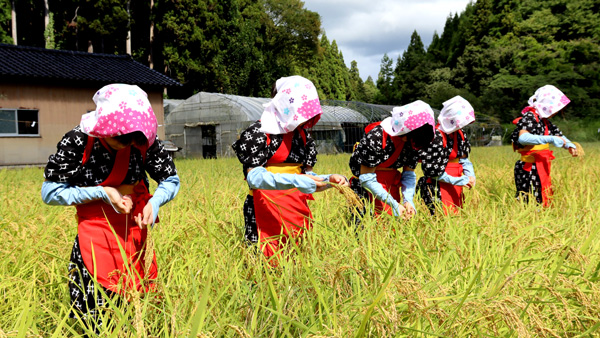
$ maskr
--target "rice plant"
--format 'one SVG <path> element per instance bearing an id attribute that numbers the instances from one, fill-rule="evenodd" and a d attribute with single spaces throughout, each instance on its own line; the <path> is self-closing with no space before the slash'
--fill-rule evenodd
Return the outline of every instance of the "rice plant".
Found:
<path id="1" fill-rule="evenodd" d="M 600 334 L 600 244 L 597 224 L 600 219 L 600 167 L 599 144 L 584 144 L 586 156 L 580 159 L 569 158 L 566 151 L 556 150 L 552 170 L 555 193 L 551 208 L 514 201 L 513 164 L 518 157 L 509 147 L 475 148 L 471 154 L 477 175 L 476 188 L 466 191 L 466 207 L 458 217 L 431 216 L 417 198 L 418 215 L 408 222 L 390 217 L 365 218 L 359 230 L 348 225 L 348 198 L 334 189 L 316 195 L 311 205 L 315 224 L 300 243 L 291 243 L 277 266 L 273 266 L 243 240 L 243 204 L 247 191 L 237 159 L 176 160 L 182 184 L 178 197 L 160 210 L 160 222 L 150 231 L 159 266 L 158 291 L 109 308 L 111 324 L 102 330 L 101 337 L 548 337 L 586 337 Z M 44 173 L 41 168 L 0 170 L 0 337 L 67 337 L 94 336 L 82 320 L 68 319 L 70 308 L 67 285 L 67 264 L 77 228 L 74 207 L 46 207 L 39 196 Z M 319 156 L 316 173 L 341 173 L 349 176 L 348 154 Z"/>

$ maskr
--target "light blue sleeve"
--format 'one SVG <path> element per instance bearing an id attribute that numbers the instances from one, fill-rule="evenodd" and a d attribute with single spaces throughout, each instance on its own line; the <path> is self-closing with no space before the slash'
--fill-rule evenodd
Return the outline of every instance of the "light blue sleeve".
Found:
<path id="1" fill-rule="evenodd" d="M 556 147 L 560 148 L 564 146 L 564 141 L 560 137 L 554 136 L 550 136 L 534 135 L 530 133 L 524 133 L 518 137 L 518 142 L 523 145 L 537 145 L 541 144 L 552 143 Z"/>
<path id="2" fill-rule="evenodd" d="M 66 183 L 61 183 L 49 181 L 45 181 L 42 186 L 41 193 L 42 200 L 49 205 L 62 205 L 66 206 L 73 205 L 82 204 L 97 200 L 102 200 L 105 202 L 111 204 L 108 196 L 102 187 L 98 186 L 90 187 L 79 187 L 70 185 Z"/>
<path id="3" fill-rule="evenodd" d="M 408 202 L 413 208 L 416 213 L 416 208 L 413 201 L 415 193 L 417 178 L 415 171 L 404 170 L 402 174 L 401 181 L 401 187 L 403 198 L 404 203 Z"/>
<path id="4" fill-rule="evenodd" d="M 564 138 L 566 142 L 564 146 L 564 148 L 568 149 L 569 148 L 577 148 L 569 139 L 563 136 L 563 138 Z"/>
<path id="5" fill-rule="evenodd" d="M 307 175 L 308 175 L 321 178 L 323 179 L 323 182 L 329 182 L 329 177 L 330 179 L 331 174 L 325 175 L 319 175 L 315 173 L 312 171 L 308 171 L 304 173 Z M 324 190 L 328 189 L 332 187 L 332 185 L 328 184 L 327 184 L 324 189 Z"/>
<path id="6" fill-rule="evenodd" d="M 458 177 L 451 176 L 444 172 L 442 175 L 436 178 L 439 181 L 447 183 L 458 186 L 463 186 L 467 184 L 468 184 L 469 180 L 468 176 L 464 175 L 462 175 Z"/>
<path id="7" fill-rule="evenodd" d="M 331 175 L 332 174 L 324 175 L 319 175 L 315 173 L 312 171 L 306 171 L 305 174 L 316 177 L 323 178 L 324 182 L 328 182 Z"/>
<path id="8" fill-rule="evenodd" d="M 468 159 L 470 158 L 461 158 L 459 161 L 460 165 L 461 163 L 463 167 L 463 174 L 469 177 L 476 177 L 474 170 L 474 168 L 472 162 Z"/>
<path id="9" fill-rule="evenodd" d="M 397 201 L 387 192 L 379 182 L 377 182 L 376 175 L 375 173 L 367 173 L 359 175 L 359 180 L 362 187 L 368 190 L 374 197 L 383 202 L 387 204 L 392 208 L 394 216 L 400 216 L 401 213 L 399 209 L 399 205 Z"/>
<path id="10" fill-rule="evenodd" d="M 180 180 L 178 175 L 173 175 L 159 183 L 156 189 L 153 194 L 153 197 L 148 201 L 152 205 L 153 215 L 153 223 L 155 222 L 158 215 L 159 208 L 165 204 L 173 199 L 178 193 L 180 186 Z"/>
<path id="11" fill-rule="evenodd" d="M 254 167 L 248 174 L 246 179 L 250 189 L 279 190 L 285 190 L 294 188 L 298 188 L 301 192 L 309 194 L 316 192 L 316 182 L 310 178 L 302 175 L 292 174 L 275 174 L 268 171 L 263 167 Z"/>

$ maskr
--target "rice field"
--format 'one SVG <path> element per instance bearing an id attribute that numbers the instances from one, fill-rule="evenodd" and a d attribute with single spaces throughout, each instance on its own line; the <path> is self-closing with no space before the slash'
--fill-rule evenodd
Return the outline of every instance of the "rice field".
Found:
<path id="1" fill-rule="evenodd" d="M 178 197 L 160 210 L 161 222 L 151 231 L 160 271 L 158 292 L 111 309 L 112 324 L 101 331 L 101 337 L 584 337 L 600 335 L 600 226 L 600 144 L 584 144 L 586 157 L 573 160 L 565 150 L 556 150 L 551 174 L 555 188 L 554 205 L 546 210 L 534 204 L 524 205 L 514 201 L 513 165 L 518 156 L 508 147 L 474 148 L 471 158 L 478 176 L 476 188 L 466 192 L 468 206 L 459 217 L 430 217 L 418 199 L 419 214 L 408 222 L 384 216 L 381 220 L 365 219 L 359 232 L 347 225 L 348 211 L 346 199 L 333 189 L 316 195 L 312 204 L 314 227 L 300 244 L 289 246 L 289 256 L 273 268 L 243 242 L 243 204 L 247 190 L 237 159 L 199 160 L 180 160 L 176 162 L 182 182 Z M 77 337 L 94 334 L 79 320 L 68 318 L 70 307 L 67 286 L 67 265 L 76 229 L 74 207 L 50 207 L 41 202 L 42 168 L 0 170 L 0 337 Z M 320 155 L 316 173 L 338 172 L 349 176 L 348 155 Z"/>

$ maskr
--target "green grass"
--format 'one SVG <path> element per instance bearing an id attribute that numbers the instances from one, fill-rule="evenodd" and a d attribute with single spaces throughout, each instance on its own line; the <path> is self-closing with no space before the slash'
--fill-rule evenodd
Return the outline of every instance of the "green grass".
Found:
<path id="1" fill-rule="evenodd" d="M 241 165 L 234 159 L 204 160 L 180 160 L 176 162 L 182 182 L 180 194 L 160 211 L 161 221 L 152 231 L 160 271 L 158 296 L 142 298 L 139 302 L 114 310 L 116 328 L 106 330 L 101 336 L 112 337 L 452 337 L 584 337 L 600 335 L 600 240 L 598 224 L 600 217 L 600 155 L 600 144 L 583 144 L 587 154 L 584 159 L 571 159 L 565 150 L 556 150 L 551 174 L 556 191 L 552 208 L 518 204 L 514 199 L 513 166 L 518 156 L 507 147 L 473 149 L 472 158 L 479 179 L 475 188 L 466 192 L 468 208 L 458 217 L 429 217 L 423 205 L 418 201 L 419 215 L 407 223 L 386 216 L 377 223 L 371 219 L 364 220 L 364 229 L 357 233 L 345 223 L 348 213 L 343 196 L 332 190 L 316 195 L 311 207 L 315 218 L 314 227 L 299 246 L 289 247 L 290 256 L 274 269 L 244 244 L 242 207 L 247 189 L 241 173 Z M 0 337 L 74 337 L 86 332 L 81 323 L 67 318 L 70 307 L 66 281 L 68 258 L 77 229 L 74 208 L 44 206 L 40 198 L 42 169 L 0 170 Z M 348 175 L 348 155 L 320 156 L 315 170 L 321 173 L 336 172 Z"/>

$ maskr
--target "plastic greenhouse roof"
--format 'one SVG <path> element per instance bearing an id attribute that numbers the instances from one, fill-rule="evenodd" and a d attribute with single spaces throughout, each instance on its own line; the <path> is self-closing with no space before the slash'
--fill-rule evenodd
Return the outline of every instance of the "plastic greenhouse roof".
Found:
<path id="1" fill-rule="evenodd" d="M 319 122 L 317 125 L 328 124 L 338 124 L 343 122 L 360 123 L 368 123 L 368 119 L 357 111 L 349 108 L 337 106 L 322 106 L 323 113 Z M 240 106 L 242 112 L 245 113 L 249 120 L 252 121 L 260 119 L 264 108 L 263 104 L 269 103 L 270 99 L 266 98 L 247 97 L 225 94 L 215 93 L 211 95 L 220 96 L 227 100 Z"/>
<path id="2" fill-rule="evenodd" d="M 205 94 L 218 96 L 223 98 L 231 102 L 240 106 L 242 112 L 245 113 L 249 120 L 252 121 L 259 120 L 261 116 L 264 109 L 263 104 L 268 103 L 271 99 L 265 98 L 247 97 L 227 94 L 215 93 L 205 93 Z"/>

